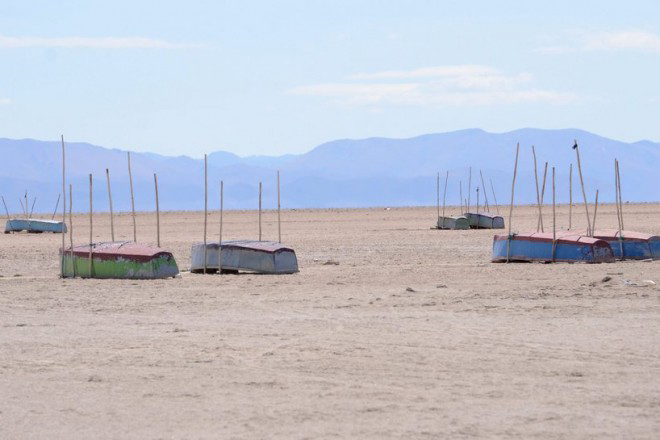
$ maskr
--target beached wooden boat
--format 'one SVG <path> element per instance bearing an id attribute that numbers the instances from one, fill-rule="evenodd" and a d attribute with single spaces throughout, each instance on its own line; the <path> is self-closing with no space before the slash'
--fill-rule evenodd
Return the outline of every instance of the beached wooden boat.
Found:
<path id="1" fill-rule="evenodd" d="M 453 216 L 447 217 L 439 216 L 436 227 L 433 229 L 455 230 L 459 230 L 470 229 L 469 222 L 467 218 L 462 216 Z"/>
<path id="2" fill-rule="evenodd" d="M 70 277 L 118 279 L 153 279 L 173 277 L 179 274 L 178 266 L 172 254 L 160 248 L 153 246 L 124 241 L 125 242 L 109 242 L 95 243 L 91 245 L 92 256 L 91 273 L 89 260 L 90 248 L 89 244 L 75 246 L 64 251 L 63 256 L 63 277 Z"/>
<path id="3" fill-rule="evenodd" d="M 578 262 L 593 263 L 614 262 L 615 258 L 611 247 L 607 241 L 582 235 L 566 233 L 556 237 L 553 256 L 553 233 L 532 232 L 526 233 L 514 234 L 510 237 L 506 235 L 495 235 L 493 241 L 492 262 L 520 261 L 557 262 Z"/>
<path id="4" fill-rule="evenodd" d="M 27 218 L 29 219 L 10 219 L 6 221 L 5 233 L 18 232 L 25 231 L 29 233 L 44 233 L 42 232 L 60 233 L 67 232 L 66 224 L 60 221 L 36 219 Z"/>
<path id="5" fill-rule="evenodd" d="M 601 230 L 596 230 L 593 235 L 595 238 L 603 240 L 609 243 L 616 259 L 629 260 L 638 260 L 649 259 L 660 260 L 660 236 L 653 235 L 634 231 L 622 231 L 620 236 L 618 230 L 610 229 L 605 229 Z"/>
<path id="6" fill-rule="evenodd" d="M 504 222 L 503 217 L 493 214 L 489 213 L 477 212 L 472 213 L 465 213 L 464 215 L 469 221 L 470 228 L 475 229 L 504 229 Z"/>
<path id="7" fill-rule="evenodd" d="M 298 272 L 298 265 L 296 255 L 294 250 L 277 242 L 265 241 L 240 240 L 236 241 L 223 241 L 220 251 L 218 242 L 206 244 L 206 273 L 213 273 L 219 270 L 226 271 L 241 271 L 268 274 L 289 274 Z M 192 246 L 191 267 L 191 273 L 204 273 L 204 243 L 197 243 Z"/>

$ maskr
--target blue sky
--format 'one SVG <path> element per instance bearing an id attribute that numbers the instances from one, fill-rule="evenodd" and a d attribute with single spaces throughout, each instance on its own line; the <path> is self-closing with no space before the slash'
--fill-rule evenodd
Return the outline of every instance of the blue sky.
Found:
<path id="1" fill-rule="evenodd" d="M 302 153 L 326 141 L 341 138 L 404 137 L 476 127 L 499 133 L 525 127 L 554 128 L 580 128 L 619 140 L 660 139 L 660 1 L 439 1 L 410 0 L 146 1 L 1 0 L 0 9 L 0 137 L 56 140 L 62 132 L 67 140 L 166 154 L 199 157 L 204 153 L 223 149 L 240 155 Z"/>

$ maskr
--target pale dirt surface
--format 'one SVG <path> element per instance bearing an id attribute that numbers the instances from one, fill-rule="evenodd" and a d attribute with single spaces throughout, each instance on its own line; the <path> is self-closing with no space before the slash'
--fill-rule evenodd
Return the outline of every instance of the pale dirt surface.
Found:
<path id="1" fill-rule="evenodd" d="M 490 257 L 493 231 L 430 231 L 436 208 L 391 209 L 286 211 L 283 215 L 284 243 L 295 247 L 302 272 L 284 276 L 234 275 L 196 275 L 188 273 L 191 243 L 202 239 L 203 214 L 166 212 L 162 217 L 162 245 L 173 252 L 183 272 L 182 278 L 152 281 L 59 280 L 57 257 L 60 235 L 0 234 L 0 438 L 224 438 L 544 438 L 658 438 L 660 431 L 660 261 L 604 264 L 491 264 Z M 625 205 L 627 229 L 660 234 L 660 205 Z M 225 239 L 256 238 L 258 232 L 256 212 L 228 212 L 225 217 Z M 138 216 L 138 241 L 155 242 L 155 214 L 143 213 Z M 525 207 L 514 209 L 514 231 L 536 226 L 535 208 Z M 600 206 L 597 227 L 617 227 L 613 206 Z M 107 213 L 95 216 L 95 240 L 110 240 Z M 88 242 L 87 216 L 78 215 L 74 223 L 75 243 Z M 124 213 L 116 218 L 117 238 L 132 237 L 131 217 Z M 264 238 L 277 239 L 276 213 L 265 213 Z M 209 231 L 217 240 L 218 214 L 212 213 Z M 559 210 L 558 225 L 567 227 L 566 206 Z M 578 206 L 573 211 L 575 225 L 585 216 Z M 546 226 L 552 223 L 546 207 Z"/>

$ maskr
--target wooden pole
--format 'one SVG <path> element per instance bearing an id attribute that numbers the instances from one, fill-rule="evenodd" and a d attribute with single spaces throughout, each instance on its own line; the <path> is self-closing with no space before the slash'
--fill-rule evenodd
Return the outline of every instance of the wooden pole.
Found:
<path id="1" fill-rule="evenodd" d="M 262 182 L 259 182 L 259 213 L 258 217 L 259 221 L 259 241 L 262 241 Z"/>
<path id="2" fill-rule="evenodd" d="M 19 197 L 19 201 L 21 208 L 22 213 L 25 218 L 27 219 L 28 215 L 27 214 L 26 208 L 24 206 L 23 199 Z"/>
<path id="3" fill-rule="evenodd" d="M 445 184 L 443 198 L 443 209 L 442 213 L 443 221 L 442 226 L 444 229 L 445 223 L 445 217 L 446 201 L 446 197 L 448 181 L 448 172 L 447 170 L 446 175 Z"/>
<path id="4" fill-rule="evenodd" d="M 477 185 L 476 190 L 477 200 L 476 213 L 479 213 L 480 200 L 479 199 L 479 188 Z"/>
<path id="5" fill-rule="evenodd" d="M 6 214 L 7 218 L 7 220 L 10 220 L 10 215 L 8 211 L 7 205 L 6 205 L 4 197 L 2 195 L 2 200 Z"/>
<path id="6" fill-rule="evenodd" d="M 615 200 L 617 207 L 617 212 L 619 223 L 619 229 L 618 238 L 620 250 L 621 260 L 625 259 L 624 258 L 623 235 L 622 237 L 623 228 L 623 224 L 621 212 L 620 200 L 620 191 L 618 165 L 618 160 L 615 159 Z"/>
<path id="7" fill-rule="evenodd" d="M 621 230 L 625 230 L 623 211 L 622 196 L 621 187 L 620 168 L 618 158 L 616 161 L 617 183 L 618 195 L 620 210 L 621 222 Z"/>
<path id="8" fill-rule="evenodd" d="M 544 202 L 544 196 L 546 184 L 548 164 L 548 162 L 545 162 L 545 165 L 543 178 L 541 194 L 540 199 L 540 205 L 541 209 L 540 212 L 540 216 L 537 222 L 537 231 L 540 229 L 541 232 L 544 232 L 544 227 L 542 213 L 542 209 Z"/>
<path id="9" fill-rule="evenodd" d="M 569 224 L 568 229 L 571 230 L 572 228 L 572 204 L 573 206 L 572 199 L 572 164 L 571 162 L 569 169 Z"/>
<path id="10" fill-rule="evenodd" d="M 555 178 L 555 167 L 552 167 L 552 195 L 553 217 L 553 233 L 552 256 L 552 262 L 555 262 L 556 250 L 556 201 Z"/>
<path id="11" fill-rule="evenodd" d="M 69 189 L 69 222 L 70 226 L 69 230 L 70 244 L 70 257 L 72 268 L 72 277 L 75 278 L 76 274 L 76 267 L 74 263 L 73 244 L 73 230 L 72 207 L 72 184 L 70 184 Z M 64 257 L 64 250 L 62 254 Z M 64 196 L 66 199 L 66 194 Z"/>
<path id="12" fill-rule="evenodd" d="M 469 169 L 469 176 L 468 189 L 467 208 L 467 209 L 468 214 L 470 209 L 471 185 L 471 166 Z"/>
<path id="13" fill-rule="evenodd" d="M 206 274 L 207 272 L 207 222 L 208 200 L 208 173 L 207 158 L 207 154 L 205 154 L 204 159 L 204 190 L 205 188 L 204 197 L 204 242 L 204 269 L 203 273 Z"/>
<path id="14" fill-rule="evenodd" d="M 542 212 L 540 195 L 539 188 L 538 180 L 537 161 L 535 152 L 535 148 L 532 144 L 532 149 L 534 165 L 534 169 L 536 188 L 537 201 L 538 211 L 539 212 L 538 217 L 540 220 L 542 217 Z M 539 230 L 540 225 L 537 221 L 537 233 Z"/>
<path id="15" fill-rule="evenodd" d="M 436 184 L 437 204 L 436 202 L 437 212 L 437 218 L 439 222 L 440 214 L 440 174 L 438 171 L 437 175 Z"/>
<path id="16" fill-rule="evenodd" d="M 463 208 L 463 204 L 462 185 L 462 181 L 459 181 L 459 188 L 460 198 L 459 203 L 460 201 L 460 206 L 461 212 L 460 210 L 460 215 L 463 215 L 465 212 Z"/>
<path id="17" fill-rule="evenodd" d="M 92 174 L 89 174 L 89 204 L 90 208 L 89 215 L 90 224 L 89 247 L 89 277 L 92 278 L 93 269 L 92 264 L 92 258 L 93 236 L 93 211 L 92 196 L 93 186 Z"/>
<path id="18" fill-rule="evenodd" d="M 281 215 L 280 194 L 280 173 L 278 169 L 277 174 L 277 197 L 278 219 L 278 242 L 281 243 Z"/>
<path id="19" fill-rule="evenodd" d="M 56 204 L 56 206 L 54 210 L 53 214 L 51 218 L 51 220 L 53 220 L 57 212 L 57 211 L 59 204 L 60 199 L 62 194 L 60 194 L 62 193 L 58 194 L 58 198 Z M 65 196 L 66 198 L 66 195 Z"/>
<path id="20" fill-rule="evenodd" d="M 579 152 L 579 148 L 576 140 L 574 140 L 574 144 L 573 148 L 576 152 L 577 159 L 578 169 L 583 197 L 587 219 L 587 235 L 592 237 L 591 223 L 589 214 L 588 205 L 585 189 L 584 185 Z"/>
<path id="21" fill-rule="evenodd" d="M 599 190 L 597 190 L 596 193 L 595 200 L 594 215 L 592 225 L 593 230 L 592 231 L 592 236 L 596 229 L 596 220 L 597 216 L 598 202 Z"/>
<path id="22" fill-rule="evenodd" d="M 114 229 L 113 214 L 113 206 L 111 188 L 109 170 L 110 169 L 106 168 L 106 174 L 107 186 L 109 201 L 110 220 L 111 232 L 111 239 L 114 243 L 115 239 Z"/>
<path id="23" fill-rule="evenodd" d="M 493 187 L 492 179 L 489 179 L 493 197 L 496 209 L 497 214 L 500 215 L 499 206 L 496 198 L 496 194 L 494 190 L 494 185 Z"/>
<path id="24" fill-rule="evenodd" d="M 514 200 L 514 194 L 515 184 L 517 173 L 517 168 L 520 145 L 518 142 L 516 152 L 513 179 L 512 184 L 511 199 L 509 217 L 509 227 L 507 243 L 507 264 L 510 260 L 510 244 L 512 237 L 512 216 Z"/>
<path id="25" fill-rule="evenodd" d="M 482 191 L 484 195 L 485 205 L 485 209 L 488 213 L 490 209 L 489 203 L 487 197 L 487 192 L 484 181 L 483 176 L 482 170 L 480 170 L 480 175 L 482 183 Z"/>
<path id="26" fill-rule="evenodd" d="M 157 228 L 157 247 L 161 248 L 160 247 L 160 229 L 159 208 L 159 199 L 158 186 L 157 175 L 158 174 L 154 173 L 155 194 L 156 206 Z"/>
<path id="27" fill-rule="evenodd" d="M 61 135 L 62 155 L 62 194 L 65 194 L 66 190 L 65 183 L 65 146 L 64 142 L 63 135 Z M 60 266 L 61 270 L 60 277 L 63 278 L 64 276 L 64 258 L 65 238 L 66 234 L 63 229 L 62 233 L 62 257 Z M 63 228 L 66 224 L 66 198 L 64 198 L 63 203 L 63 216 L 62 218 Z"/>
<path id="28" fill-rule="evenodd" d="M 223 194 L 224 190 L 224 183 L 221 179 L 220 186 L 220 219 L 219 236 L 218 259 L 218 270 L 221 275 L 222 273 L 222 240 L 223 218 L 223 206 L 224 198 Z"/>
<path id="29" fill-rule="evenodd" d="M 127 152 L 128 162 L 128 169 L 130 189 L 131 199 L 132 216 L 133 228 L 133 234 L 134 242 L 137 242 L 136 233 L 136 221 L 135 212 L 134 193 L 132 177 L 131 166 L 130 152 Z"/>
<path id="30" fill-rule="evenodd" d="M 27 189 L 24 196 L 25 200 L 25 212 L 26 218 L 28 218 L 29 220 L 30 216 L 28 210 L 28 202 Z"/>
<path id="31" fill-rule="evenodd" d="M 34 208 L 37 198 L 35 197 L 33 201 L 33 203 L 30 210 L 29 218 L 32 218 Z"/>

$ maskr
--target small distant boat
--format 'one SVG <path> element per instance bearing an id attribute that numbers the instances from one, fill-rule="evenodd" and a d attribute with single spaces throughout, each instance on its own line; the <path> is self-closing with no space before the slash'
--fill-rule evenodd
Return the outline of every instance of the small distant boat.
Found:
<path id="1" fill-rule="evenodd" d="M 66 249 L 63 254 L 63 277 L 99 278 L 112 279 L 156 279 L 174 277 L 178 275 L 179 271 L 176 261 L 171 253 L 155 246 L 140 244 L 134 242 L 124 241 L 122 242 L 105 242 L 81 245 Z M 91 246 L 92 259 L 91 266 L 89 260 Z"/>
<path id="2" fill-rule="evenodd" d="M 470 229 L 469 222 L 467 218 L 463 216 L 453 216 L 447 217 L 439 216 L 436 227 L 432 229 L 455 230 L 461 230 Z"/>
<path id="3" fill-rule="evenodd" d="M 475 229 L 504 229 L 504 220 L 501 216 L 489 213 L 477 212 L 472 213 L 465 213 L 464 216 L 468 219 L 470 228 Z"/>
<path id="4" fill-rule="evenodd" d="M 593 263 L 614 262 L 615 258 L 612 248 L 607 241 L 578 234 L 564 234 L 557 237 L 553 257 L 553 233 L 534 232 L 514 234 L 510 237 L 506 235 L 495 235 L 493 241 L 492 262 L 520 261 L 555 262 L 578 262 Z"/>
<path id="5" fill-rule="evenodd" d="M 620 236 L 618 230 L 610 229 L 596 230 L 593 235 L 595 238 L 603 240 L 609 243 L 616 259 L 623 260 L 640 260 L 647 259 L 660 260 L 660 236 L 653 235 L 634 231 L 622 231 Z"/>
<path id="6" fill-rule="evenodd" d="M 221 252 L 217 252 L 220 247 L 218 243 L 206 243 L 206 273 L 214 273 L 218 271 L 241 272 L 250 272 L 266 274 L 290 274 L 298 272 L 298 265 L 295 251 L 291 248 L 284 246 L 277 242 L 267 241 L 239 240 L 235 241 L 222 241 Z M 196 273 L 203 273 L 205 268 L 204 261 L 204 243 L 198 243 L 192 245 L 191 272 Z"/>
<path id="7" fill-rule="evenodd" d="M 28 219 L 11 219 L 7 220 L 5 230 L 6 234 L 14 232 L 18 232 L 25 231 L 29 233 L 41 233 L 45 232 L 58 233 L 66 233 L 67 229 L 66 224 L 60 221 L 26 218 Z"/>

